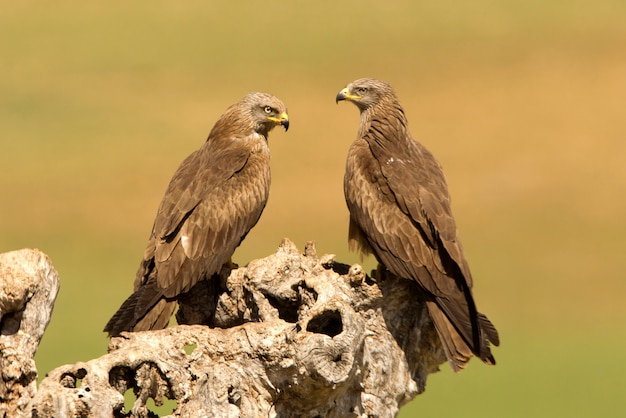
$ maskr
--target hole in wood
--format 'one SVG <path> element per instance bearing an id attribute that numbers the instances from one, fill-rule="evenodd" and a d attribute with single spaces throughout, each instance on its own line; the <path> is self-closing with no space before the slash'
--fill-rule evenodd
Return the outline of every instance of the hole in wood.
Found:
<path id="1" fill-rule="evenodd" d="M 324 334 L 333 337 L 339 334 L 343 331 L 343 325 L 340 312 L 336 310 L 328 310 L 330 311 L 325 311 L 317 315 L 310 320 L 307 326 L 307 331 L 311 332 Z"/>
<path id="2" fill-rule="evenodd" d="M 60 382 L 63 387 L 70 388 L 80 388 L 82 383 L 82 379 L 87 375 L 87 371 L 83 368 L 79 368 L 76 372 L 70 373 L 70 372 L 62 374 Z"/>
<path id="3" fill-rule="evenodd" d="M 116 389 L 122 394 L 126 394 L 130 387 L 132 388 L 134 380 L 134 371 L 130 367 L 124 366 L 114 366 L 109 372 L 109 384 Z"/>
<path id="4" fill-rule="evenodd" d="M 177 406 L 177 401 L 174 399 L 170 399 L 166 397 L 162 397 L 161 399 L 155 399 L 151 397 L 147 400 L 146 405 L 147 409 L 155 415 L 153 416 L 161 417 L 170 416 L 176 410 Z"/>
<path id="5" fill-rule="evenodd" d="M 191 355 L 196 348 L 197 346 L 197 344 L 193 343 L 191 344 L 187 344 L 184 346 L 184 350 L 187 355 Z"/>
<path id="6" fill-rule="evenodd" d="M 264 296 L 273 307 L 277 309 L 279 314 L 279 318 L 287 322 L 292 323 L 296 323 L 298 320 L 298 311 L 299 305 L 298 301 L 294 301 L 285 299 L 280 299 L 268 294 Z"/>

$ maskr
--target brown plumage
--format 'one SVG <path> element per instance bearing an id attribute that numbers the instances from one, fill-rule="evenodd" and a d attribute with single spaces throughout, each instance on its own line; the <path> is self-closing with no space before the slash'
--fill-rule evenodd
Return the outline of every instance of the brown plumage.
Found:
<path id="1" fill-rule="evenodd" d="M 357 137 L 349 151 L 344 182 L 345 195 L 350 214 L 349 239 L 351 249 L 358 249 L 364 254 L 373 253 L 379 262 L 396 276 L 414 280 L 420 285 L 430 314 L 452 368 L 457 371 L 463 368 L 473 354 L 488 364 L 495 364 L 489 344 L 499 345 L 498 332 L 486 317 L 477 311 L 472 294 L 472 277 L 460 243 L 451 209 L 446 180 L 441 167 L 430 152 L 411 137 L 404 112 L 391 86 L 376 79 L 360 79 L 351 83 L 337 94 L 336 101 L 347 100 L 355 104 L 361 112 L 361 122 Z"/>
<path id="2" fill-rule="evenodd" d="M 185 159 L 173 175 L 157 213 L 152 232 L 137 273 L 133 293 L 122 305 L 103 329 L 113 337 L 123 331 L 137 331 L 166 328 L 174 310 L 178 296 L 188 291 L 201 280 L 219 272 L 222 266 L 228 263 L 234 251 L 258 220 L 268 200 L 270 181 L 270 155 L 267 142 L 269 130 L 280 124 L 287 130 L 289 123 L 285 105 L 275 96 L 265 93 L 250 93 L 237 103 L 229 107 L 215 124 L 203 146 Z"/>

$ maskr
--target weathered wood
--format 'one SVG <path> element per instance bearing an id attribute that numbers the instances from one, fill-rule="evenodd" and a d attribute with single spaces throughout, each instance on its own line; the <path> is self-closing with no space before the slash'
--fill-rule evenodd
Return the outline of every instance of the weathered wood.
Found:
<path id="1" fill-rule="evenodd" d="M 424 305 L 420 304 L 416 286 L 413 282 L 390 277 L 377 284 L 370 279 L 359 265 L 349 266 L 335 262 L 332 255 L 317 257 L 314 245 L 308 242 L 303 255 L 287 238 L 273 255 L 214 277 L 195 288 L 182 301 L 177 319 L 203 325 L 182 325 L 159 331 L 127 333 L 110 341 L 108 354 L 91 361 L 62 366 L 50 372 L 44 380 L 30 406 L 34 416 L 152 417 L 146 403 L 151 397 L 158 406 L 164 398 L 176 400 L 174 417 L 394 417 L 401 406 L 423 390 L 428 374 L 436 370 L 445 357 Z M 130 411 L 124 409 L 124 392 L 133 389 L 136 399 Z"/>
<path id="2" fill-rule="evenodd" d="M 0 383 L 0 417 L 15 417 L 26 413 L 28 404 L 36 393 L 37 373 L 34 356 L 51 316 L 55 299 L 59 289 L 58 275 L 48 257 L 38 250 L 24 249 L 0 254 L 0 369 L 2 376 Z"/>

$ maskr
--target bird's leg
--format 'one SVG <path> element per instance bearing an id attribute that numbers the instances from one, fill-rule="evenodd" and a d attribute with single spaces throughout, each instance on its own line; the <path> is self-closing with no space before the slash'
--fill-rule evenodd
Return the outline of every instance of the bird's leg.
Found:
<path id="1" fill-rule="evenodd" d="M 379 283 L 383 282 L 386 278 L 387 269 L 386 268 L 382 263 L 378 263 L 377 267 L 375 271 L 375 279 L 377 283 Z"/>
<path id="2" fill-rule="evenodd" d="M 233 262 L 232 257 L 230 257 L 228 261 L 225 265 L 229 270 L 233 270 L 238 268 L 238 266 L 237 264 Z"/>
<path id="3" fill-rule="evenodd" d="M 226 289 L 226 282 L 228 278 L 230 275 L 231 271 L 237 269 L 239 266 L 235 263 L 233 261 L 231 256 L 226 263 L 222 265 L 218 275 L 219 276 L 220 284 L 223 289 Z"/>

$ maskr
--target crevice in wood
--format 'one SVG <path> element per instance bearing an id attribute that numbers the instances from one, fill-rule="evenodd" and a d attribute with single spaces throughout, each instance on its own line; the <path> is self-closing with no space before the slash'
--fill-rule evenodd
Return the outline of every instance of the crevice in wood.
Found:
<path id="1" fill-rule="evenodd" d="M 274 255 L 252 261 L 245 267 L 228 269 L 198 284 L 179 301 L 178 320 L 185 324 L 159 331 L 126 333 L 110 340 L 108 354 L 93 360 L 62 366 L 50 372 L 14 416 L 53 417 L 151 417 L 155 414 L 148 408 L 149 400 L 158 406 L 167 399 L 176 401 L 170 417 L 394 417 L 401 406 L 424 390 L 428 374 L 436 371 L 445 358 L 433 326 L 412 282 L 391 277 L 376 282 L 358 265 L 348 265 L 336 262 L 333 255 L 318 256 L 314 243 L 308 241 L 303 252 L 285 238 Z M 124 396 L 131 390 L 135 397 L 133 406 L 125 406 Z"/>

